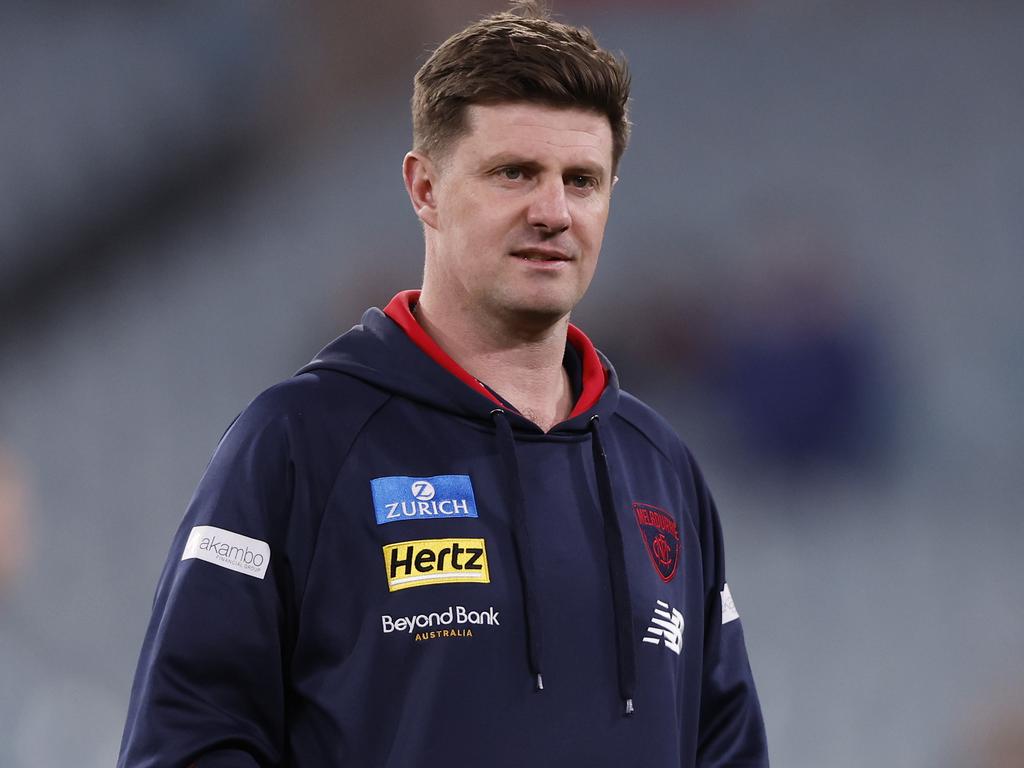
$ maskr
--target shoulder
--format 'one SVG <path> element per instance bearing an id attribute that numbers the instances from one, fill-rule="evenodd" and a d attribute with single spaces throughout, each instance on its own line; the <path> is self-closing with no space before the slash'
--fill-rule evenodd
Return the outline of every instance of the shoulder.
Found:
<path id="1" fill-rule="evenodd" d="M 625 391 L 620 391 L 616 417 L 644 438 L 655 448 L 674 464 L 690 464 L 692 459 L 688 448 L 668 421 L 655 410 L 638 398 Z"/>
<path id="2" fill-rule="evenodd" d="M 317 370 L 296 375 L 264 390 L 248 404 L 242 413 L 255 423 L 263 423 L 284 420 L 319 420 L 325 417 L 336 418 L 346 414 L 357 420 L 368 411 L 373 411 L 389 399 L 390 394 L 344 373 L 328 370 Z"/>
<path id="3" fill-rule="evenodd" d="M 661 455 L 674 470 L 686 494 L 695 500 L 698 506 L 703 507 L 710 504 L 710 495 L 701 469 L 696 459 L 688 446 L 668 421 L 654 409 L 636 397 L 624 391 L 620 391 L 616 416 L 627 430 L 631 430 L 641 437 Z"/>
<path id="4" fill-rule="evenodd" d="M 352 441 L 369 419 L 389 398 L 390 394 L 343 373 L 326 370 L 319 370 L 296 375 L 268 388 L 255 397 L 240 413 L 225 432 L 220 444 L 257 445 L 275 453 L 281 451 L 290 455 L 320 446 L 335 450 Z"/>

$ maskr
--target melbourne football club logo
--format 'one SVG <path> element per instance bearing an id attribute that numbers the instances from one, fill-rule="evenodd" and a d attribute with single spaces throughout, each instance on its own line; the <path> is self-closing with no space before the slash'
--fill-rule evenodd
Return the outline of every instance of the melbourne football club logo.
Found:
<path id="1" fill-rule="evenodd" d="M 680 540 L 678 525 L 669 513 L 649 504 L 634 502 L 633 507 L 641 533 L 653 566 L 664 582 L 670 582 L 676 575 L 679 560 Z"/>

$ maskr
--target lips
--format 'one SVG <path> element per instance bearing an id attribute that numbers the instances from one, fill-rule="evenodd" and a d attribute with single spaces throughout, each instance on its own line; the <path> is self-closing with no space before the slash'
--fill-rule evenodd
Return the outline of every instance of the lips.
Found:
<path id="1" fill-rule="evenodd" d="M 573 258 L 564 252 L 557 249 L 533 247 L 512 251 L 512 255 L 530 261 L 571 261 Z"/>

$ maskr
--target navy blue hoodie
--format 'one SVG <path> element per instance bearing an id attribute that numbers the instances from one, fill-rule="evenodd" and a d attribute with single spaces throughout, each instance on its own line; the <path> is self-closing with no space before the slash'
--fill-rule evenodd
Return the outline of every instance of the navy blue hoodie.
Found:
<path id="1" fill-rule="evenodd" d="M 579 398 L 570 417 L 545 433 L 457 365 L 419 327 L 410 311 L 418 292 L 406 291 L 327 347 L 294 377 L 260 394 L 228 429 L 210 462 L 173 542 L 159 585 L 132 692 L 119 766 L 402 768 L 560 766 L 669 768 L 768 765 L 763 724 L 738 617 L 726 586 L 720 523 L 705 482 L 686 448 L 659 415 L 618 388 L 614 370 L 579 330 L 570 327 L 565 362 Z"/>

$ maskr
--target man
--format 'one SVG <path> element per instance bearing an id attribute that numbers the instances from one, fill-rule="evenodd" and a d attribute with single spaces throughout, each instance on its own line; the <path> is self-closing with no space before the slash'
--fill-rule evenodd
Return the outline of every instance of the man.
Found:
<path id="1" fill-rule="evenodd" d="M 426 234 L 423 290 L 399 293 L 383 311 L 374 309 L 291 379 L 258 396 L 223 437 L 172 546 L 141 657 L 122 748 L 121 766 L 646 766 L 766 766 L 765 734 L 739 622 L 724 580 L 723 549 L 717 514 L 701 475 L 685 447 L 657 415 L 618 388 L 614 369 L 568 319 L 595 272 L 618 161 L 627 140 L 628 75 L 624 63 L 598 48 L 588 32 L 553 22 L 529 6 L 479 21 L 443 43 L 417 75 L 413 100 L 414 146 L 402 166 L 409 197 Z"/>

